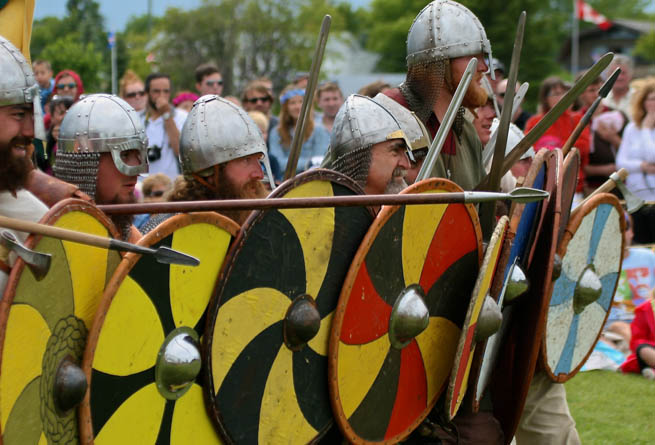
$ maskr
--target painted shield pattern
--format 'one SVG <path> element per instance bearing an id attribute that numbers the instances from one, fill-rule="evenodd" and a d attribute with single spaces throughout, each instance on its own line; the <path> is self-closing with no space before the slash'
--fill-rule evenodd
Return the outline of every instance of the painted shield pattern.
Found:
<path id="1" fill-rule="evenodd" d="M 352 264 L 342 290 L 333 324 L 330 342 L 329 380 L 333 409 L 340 428 L 349 441 L 356 443 L 395 443 L 407 436 L 428 414 L 446 387 L 474 284 L 472 277 L 477 276 L 482 258 L 481 232 L 478 218 L 473 206 L 461 204 L 394 206 L 383 207 L 362 243 Z M 409 187 L 402 193 L 433 193 L 462 191 L 456 184 L 443 179 L 427 179 Z"/>
<path id="2" fill-rule="evenodd" d="M 565 382 L 576 374 L 592 351 L 608 315 L 617 284 L 622 262 L 625 225 L 623 211 L 617 198 L 610 194 L 600 194 L 588 202 L 570 221 L 558 250 L 562 260 L 562 270 L 559 278 L 555 281 L 548 311 L 546 330 L 542 346 L 542 361 L 549 377 L 556 382 Z"/>
<path id="3" fill-rule="evenodd" d="M 229 254 L 210 311 L 210 321 L 207 327 L 207 389 L 210 411 L 227 440 L 232 443 L 305 443 L 319 439 L 333 424 L 327 381 L 327 357 L 329 334 L 335 308 L 349 266 L 361 241 L 374 218 L 374 211 L 365 207 L 336 207 L 332 208 L 275 209 L 254 212 L 243 227 Z M 345 176 L 328 170 L 314 169 L 289 180 L 278 187 L 270 196 L 288 198 L 355 195 L 364 193 L 357 184 Z"/>
<path id="4" fill-rule="evenodd" d="M 556 149 L 550 152 L 546 170 L 547 176 L 545 190 L 550 193 L 549 199 L 544 203 L 544 214 L 530 265 L 527 271 L 529 285 L 524 296 L 512 301 L 508 329 L 505 335 L 506 341 L 502 342 L 494 374 L 491 383 L 491 392 L 494 416 L 498 419 L 504 432 L 507 443 L 511 441 L 517 428 L 531 382 L 535 372 L 545 324 L 548 305 L 552 291 L 552 281 L 561 207 L 560 185 L 562 180 L 562 150 Z"/>
<path id="5" fill-rule="evenodd" d="M 198 258 L 201 263 L 196 267 L 158 263 L 152 255 L 127 254 L 108 284 L 90 333 L 83 364 L 90 386 L 86 399 L 80 406 L 80 433 L 83 442 L 102 444 L 139 443 L 177 444 L 188 443 L 220 443 L 220 439 L 206 412 L 201 385 L 202 364 L 200 350 L 201 336 L 204 331 L 207 307 L 231 240 L 238 230 L 238 224 L 216 213 L 208 212 L 175 215 L 162 223 L 137 243 L 151 248 L 168 247 Z"/>
<path id="6" fill-rule="evenodd" d="M 482 309 L 486 298 L 491 298 L 490 291 L 492 283 L 502 251 L 509 220 L 508 216 L 503 216 L 498 222 L 487 247 L 480 272 L 476 281 L 458 345 L 446 395 L 445 409 L 451 419 L 455 416 L 467 391 L 470 370 L 478 341 L 484 341 L 487 337 L 480 338 L 481 332 L 477 331 Z M 488 314 L 488 318 L 492 318 L 492 314 Z M 490 319 L 485 322 L 490 323 Z M 500 327 L 499 323 L 496 327 Z"/>
<path id="7" fill-rule="evenodd" d="M 85 386 L 56 384 L 56 375 L 70 362 L 79 367 L 86 342 L 86 338 L 105 286 L 121 259 L 117 252 L 56 239 L 31 235 L 24 244 L 34 251 L 52 254 L 50 268 L 44 278 L 38 281 L 23 261 L 19 259 L 12 270 L 5 294 L 0 304 L 0 343 L 2 347 L 0 375 L 0 416 L 3 444 L 78 443 L 78 425 L 76 411 L 70 401 L 81 388 L 77 403 L 84 394 Z M 40 221 L 45 224 L 105 237 L 118 238 L 118 233 L 109 219 L 93 205 L 80 200 L 68 199 L 53 206 Z"/>
<path id="8" fill-rule="evenodd" d="M 526 204 L 517 203 L 512 206 L 510 214 L 509 233 L 508 237 L 512 240 L 509 256 L 505 268 L 502 272 L 503 287 L 498 298 L 498 305 L 502 308 L 503 318 L 501 329 L 489 338 L 481 351 L 482 356 L 479 372 L 473 370 L 472 375 L 477 375 L 477 380 L 474 384 L 473 409 L 476 411 L 492 376 L 503 341 L 507 334 L 513 308 L 505 300 L 506 294 L 508 299 L 521 295 L 508 295 L 506 291 L 517 293 L 516 289 L 526 287 L 520 283 L 511 283 L 512 279 L 521 273 L 527 274 L 529 254 L 533 250 L 543 215 L 546 202 L 534 202 Z M 522 186 L 546 190 L 548 177 L 547 172 L 552 153 L 546 150 L 541 150 L 537 154 Z M 521 270 L 514 270 L 515 266 Z M 512 284 L 519 285 L 512 288 Z"/>

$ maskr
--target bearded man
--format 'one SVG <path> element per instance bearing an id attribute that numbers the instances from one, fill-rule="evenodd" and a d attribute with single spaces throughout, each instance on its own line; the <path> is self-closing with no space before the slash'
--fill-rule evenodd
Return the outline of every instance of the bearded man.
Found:
<path id="1" fill-rule="evenodd" d="M 344 174 L 359 184 L 367 194 L 396 194 L 408 186 L 404 178 L 410 166 L 407 151 L 411 145 L 398 119 L 385 107 L 367 96 L 351 95 L 346 100 L 336 115 L 330 142 L 330 149 L 323 166 Z"/>
<path id="2" fill-rule="evenodd" d="M 450 0 L 435 0 L 426 6 L 416 17 L 409 31 L 407 42 L 407 60 L 408 70 L 405 81 L 398 87 L 384 93 L 417 114 L 434 138 L 469 61 L 473 58 L 478 58 L 477 70 L 466 93 L 454 124 L 440 153 L 439 161 L 433 170 L 431 176 L 447 177 L 466 190 L 472 190 L 485 175 L 481 158 L 482 146 L 471 123 L 464 118 L 464 108 L 474 109 L 486 104 L 487 94 L 481 84 L 483 73 L 490 70 L 491 48 L 484 29 L 475 15 L 463 5 Z"/>
<path id="3" fill-rule="evenodd" d="M 168 200 L 174 201 L 222 200 L 233 199 L 264 198 L 269 190 L 262 182 L 264 175 L 261 164 L 265 166 L 271 189 L 274 184 L 267 153 L 266 145 L 259 129 L 245 111 L 231 102 L 215 95 L 206 95 L 197 100 L 194 104 L 183 127 L 180 140 L 180 157 L 183 176 L 176 181 Z M 250 213 L 249 209 L 237 211 L 221 211 L 220 213 L 232 219 L 239 224 L 243 224 Z M 171 215 L 156 215 L 141 229 L 145 234 Z"/>
<path id="4" fill-rule="evenodd" d="M 127 102 L 116 96 L 104 94 L 94 94 L 85 97 L 70 108 L 61 125 L 54 171 L 55 176 L 78 187 L 97 204 L 125 204 L 137 202 L 134 192 L 138 174 L 148 172 L 147 146 L 148 142 L 141 120 L 136 112 Z M 134 242 L 140 238 L 140 233 L 132 224 L 132 215 L 112 215 L 111 219 L 118 228 L 123 240 Z"/>
<path id="5" fill-rule="evenodd" d="M 36 222 L 47 212 L 47 206 L 26 189 L 29 172 L 33 169 L 29 156 L 29 149 L 36 132 L 42 138 L 46 135 L 43 129 L 38 85 L 33 75 L 31 67 L 19 50 L 6 39 L 0 36 L 0 215 Z M 14 263 L 16 257 L 0 244 L 0 297 L 4 292 L 10 270 Z M 9 230 L 20 242 L 24 242 L 28 234 L 21 232 Z M 37 127 L 35 132 L 35 122 Z"/>

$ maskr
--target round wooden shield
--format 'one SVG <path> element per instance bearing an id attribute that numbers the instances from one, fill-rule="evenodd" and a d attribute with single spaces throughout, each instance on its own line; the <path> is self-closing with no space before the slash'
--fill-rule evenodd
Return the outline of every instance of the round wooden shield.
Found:
<path id="1" fill-rule="evenodd" d="M 490 295 L 492 280 L 496 273 L 496 269 L 501 255 L 509 219 L 506 215 L 499 220 L 487 247 L 480 272 L 476 281 L 458 344 L 454 362 L 446 395 L 446 403 L 445 407 L 450 419 L 454 418 L 467 391 L 469 375 L 477 343 L 475 339 L 476 330 L 485 298 Z"/>
<path id="2" fill-rule="evenodd" d="M 473 410 L 477 412 L 481 400 L 492 377 L 500 350 L 509 328 L 513 307 L 505 302 L 505 291 L 509 282 L 511 269 L 516 265 L 527 273 L 529 262 L 529 256 L 535 247 L 548 200 L 526 204 L 514 203 L 511 209 L 507 238 L 512 241 L 508 257 L 502 270 L 498 270 L 494 281 L 501 281 L 503 285 L 497 301 L 502 310 L 503 318 L 501 329 L 496 333 L 487 339 L 485 344 L 479 345 L 478 349 L 481 359 L 473 364 L 480 367 L 471 370 L 473 393 Z M 546 150 L 541 150 L 536 155 L 525 179 L 523 186 L 546 190 L 552 189 L 552 176 L 549 183 L 548 167 L 552 166 L 553 152 Z"/>
<path id="3" fill-rule="evenodd" d="M 611 194 L 601 194 L 594 197 L 573 216 L 557 251 L 562 259 L 562 272 L 555 282 L 548 310 L 546 328 L 542 343 L 541 360 L 548 375 L 555 382 L 565 382 L 577 373 L 593 350 L 609 312 L 617 284 L 623 258 L 625 222 L 622 209 L 617 198 Z"/>
<path id="4" fill-rule="evenodd" d="M 78 442 L 78 424 L 75 410 L 71 408 L 63 411 L 55 399 L 55 378 L 66 357 L 80 365 L 89 329 L 106 284 L 120 261 L 118 252 L 57 239 L 31 235 L 25 242 L 26 247 L 39 252 L 51 254 L 51 263 L 46 276 L 38 281 L 22 260 L 18 260 L 12 270 L 4 297 L 0 303 L 0 344 L 2 348 L 0 370 L 0 418 L 3 444 L 74 443 Z M 100 236 L 118 238 L 118 232 L 109 219 L 92 204 L 79 200 L 69 199 L 57 204 L 48 211 L 40 221 L 45 224 Z"/>
<path id="5" fill-rule="evenodd" d="M 327 386 L 327 353 L 330 328 L 336 303 L 351 261 L 374 216 L 374 211 L 365 207 L 337 207 L 331 208 L 274 209 L 254 212 L 244 225 L 230 251 L 209 314 L 206 359 L 208 365 L 207 390 L 210 411 L 228 440 L 234 443 L 305 443 L 316 440 L 329 429 L 333 422 Z M 294 197 L 348 196 L 364 193 L 356 183 L 345 176 L 328 170 L 314 169 L 283 183 L 272 193 L 271 197 Z"/>
<path id="6" fill-rule="evenodd" d="M 89 335 L 83 365 L 90 387 L 84 402 L 80 406 L 80 435 L 84 443 L 111 444 L 130 443 L 153 444 L 221 443 L 206 412 L 200 380 L 201 362 L 199 342 L 205 326 L 206 311 L 230 242 L 239 229 L 237 224 L 215 212 L 174 215 L 140 240 L 138 244 L 154 248 L 168 247 L 198 258 L 201 263 L 196 267 L 158 263 L 152 255 L 127 254 L 108 284 Z"/>
<path id="7" fill-rule="evenodd" d="M 518 425 L 530 384 L 535 371 L 549 302 L 552 291 L 552 280 L 561 206 L 560 184 L 562 180 L 562 155 L 560 150 L 552 150 L 548 158 L 546 171 L 547 175 L 545 189 L 551 194 L 545 205 L 545 212 L 536 242 L 532 261 L 527 271 L 527 275 L 530 285 L 525 295 L 513 302 L 508 326 L 504 336 L 507 341 L 501 342 L 501 348 L 490 384 L 491 388 L 494 415 L 501 424 L 507 443 L 511 441 Z"/>
<path id="8" fill-rule="evenodd" d="M 349 270 L 334 319 L 330 341 L 329 381 L 333 409 L 340 428 L 349 441 L 356 443 L 395 443 L 407 436 L 427 416 L 446 386 L 474 285 L 473 276 L 477 276 L 482 258 L 481 231 L 475 208 L 469 204 L 441 204 L 443 205 L 384 206 L 365 237 Z M 402 193 L 461 192 L 460 188 L 449 180 L 432 178 L 412 185 Z M 415 318 L 410 309 L 424 322 L 419 329 L 413 329 Z M 421 296 L 406 306 L 407 296 L 413 293 Z"/>
<path id="9" fill-rule="evenodd" d="M 564 159 L 563 166 L 563 170 L 561 188 L 561 193 L 562 199 L 561 206 L 560 227 L 558 235 L 558 243 L 560 242 L 568 225 L 573 200 L 577 185 L 580 166 L 580 153 L 574 146 Z"/>

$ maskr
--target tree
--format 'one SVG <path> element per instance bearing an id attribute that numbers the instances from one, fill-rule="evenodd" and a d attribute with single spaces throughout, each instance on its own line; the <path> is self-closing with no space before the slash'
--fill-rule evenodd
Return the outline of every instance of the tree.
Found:
<path id="1" fill-rule="evenodd" d="M 107 91 L 110 80 L 110 54 L 107 44 L 107 34 L 104 28 L 104 19 L 100 13 L 98 3 L 93 0 L 68 0 L 66 5 L 68 15 L 62 18 L 48 17 L 34 22 L 31 44 L 31 54 L 34 59 L 39 58 L 49 60 L 55 73 L 63 69 L 72 69 L 82 76 L 86 92 Z M 125 59 L 123 54 L 119 53 L 119 60 Z"/>
<path id="2" fill-rule="evenodd" d="M 641 58 L 648 62 L 655 63 L 655 31 L 650 32 L 650 33 L 642 35 L 636 42 L 633 54 L 636 56 Z"/>
<path id="3" fill-rule="evenodd" d="M 102 71 L 103 65 L 102 55 L 96 51 L 92 43 L 83 44 L 77 35 L 73 33 L 56 39 L 55 41 L 47 45 L 45 49 L 40 53 L 39 57 L 49 61 L 52 65 L 53 69 L 55 73 L 64 69 L 70 69 L 78 73 L 82 79 L 84 84 L 86 93 L 95 88 L 100 84 L 100 80 L 99 76 Z"/>

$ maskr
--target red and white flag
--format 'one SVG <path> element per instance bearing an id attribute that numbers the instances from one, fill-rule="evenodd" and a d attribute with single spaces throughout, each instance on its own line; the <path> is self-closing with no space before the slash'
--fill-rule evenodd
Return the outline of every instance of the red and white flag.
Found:
<path id="1" fill-rule="evenodd" d="M 602 30 L 606 30 L 610 28 L 613 24 L 607 18 L 592 8 L 589 4 L 582 0 L 576 0 L 578 9 L 578 19 L 588 22 L 592 22 L 599 26 Z"/>

